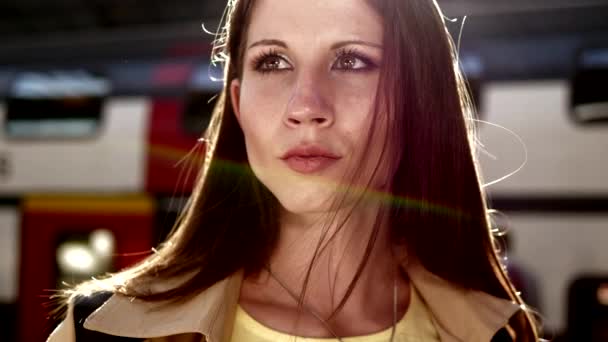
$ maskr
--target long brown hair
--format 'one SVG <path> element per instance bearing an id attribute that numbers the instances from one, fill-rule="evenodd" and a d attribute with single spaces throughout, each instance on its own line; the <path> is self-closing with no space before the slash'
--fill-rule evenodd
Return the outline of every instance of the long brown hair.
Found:
<path id="1" fill-rule="evenodd" d="M 389 223 L 393 241 L 406 250 L 409 258 L 418 262 L 431 272 L 455 285 L 468 289 L 476 290 L 524 304 L 505 273 L 495 248 L 475 155 L 473 111 L 466 84 L 457 64 L 458 56 L 445 24 L 443 16 L 435 0 L 371 0 L 369 4 L 384 17 L 384 54 L 376 107 L 386 113 L 391 121 L 388 139 L 391 146 L 404 148 L 393 156 L 396 163 L 390 192 Z M 242 74 L 245 40 L 254 0 L 229 0 L 224 19 L 226 23 L 217 37 L 214 53 L 224 64 L 224 85 L 205 135 L 205 151 L 201 155 L 199 178 L 189 202 L 170 235 L 151 256 L 136 266 L 112 276 L 105 282 L 114 291 L 145 300 L 183 299 L 209 287 L 241 269 L 247 274 L 255 274 L 263 269 L 277 243 L 279 232 L 277 199 L 257 179 L 248 165 L 243 134 L 236 120 L 230 100 L 229 83 Z M 536 341 L 539 336 L 533 319 L 527 310 L 520 310 L 508 324 L 517 341 Z M 142 279 L 168 279 L 186 274 L 193 275 L 185 283 L 163 292 L 143 293 L 133 284 Z"/>

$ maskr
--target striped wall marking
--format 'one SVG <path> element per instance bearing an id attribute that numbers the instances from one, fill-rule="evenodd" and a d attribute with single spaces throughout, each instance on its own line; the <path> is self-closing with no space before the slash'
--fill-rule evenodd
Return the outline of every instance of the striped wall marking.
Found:
<path id="1" fill-rule="evenodd" d="M 23 208 L 25 212 L 69 213 L 80 214 L 111 214 L 118 215 L 122 214 L 131 215 L 144 215 L 153 214 L 156 208 L 155 202 L 151 198 L 144 196 L 93 196 L 79 195 L 71 196 L 33 195 L 35 196 L 26 197 L 23 202 Z"/>
<path id="2" fill-rule="evenodd" d="M 18 269 L 19 244 L 20 228 L 19 230 L 20 218 L 16 207 L 0 205 L 0 303 L 12 303 L 17 300 L 18 290 L 19 268 Z"/>

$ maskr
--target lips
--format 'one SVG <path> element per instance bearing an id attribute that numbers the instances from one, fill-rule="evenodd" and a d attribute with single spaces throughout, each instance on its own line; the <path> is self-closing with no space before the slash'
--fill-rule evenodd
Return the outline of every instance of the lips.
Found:
<path id="1" fill-rule="evenodd" d="M 318 146 L 301 146 L 290 150 L 280 158 L 288 165 L 286 166 L 299 173 L 308 174 L 322 171 L 338 161 L 341 157 L 325 148 Z"/>

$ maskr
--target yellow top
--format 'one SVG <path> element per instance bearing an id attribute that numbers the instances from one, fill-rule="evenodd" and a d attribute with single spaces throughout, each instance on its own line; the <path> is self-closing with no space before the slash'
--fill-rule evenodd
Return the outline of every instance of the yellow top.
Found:
<path id="1" fill-rule="evenodd" d="M 396 325 L 394 342 L 440 342 L 439 336 L 433 324 L 431 314 L 425 303 L 419 296 L 415 288 L 411 285 L 411 297 L 409 306 L 407 312 Z M 258 322 L 238 305 L 231 341 L 232 342 L 334 342 L 339 341 L 334 338 L 314 338 L 298 337 L 270 329 Z M 347 337 L 341 339 L 346 342 L 386 342 L 390 341 L 392 326 L 383 331 L 363 336 Z"/>

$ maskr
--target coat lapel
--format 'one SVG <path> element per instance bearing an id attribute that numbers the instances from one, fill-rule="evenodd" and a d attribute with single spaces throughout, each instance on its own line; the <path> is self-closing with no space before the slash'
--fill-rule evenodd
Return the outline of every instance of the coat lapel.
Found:
<path id="1" fill-rule="evenodd" d="M 208 342 L 228 342 L 231 334 L 244 272 L 240 271 L 198 294 L 188 301 L 170 305 L 163 303 L 150 303 L 116 294 L 85 320 L 84 328 L 112 335 L 141 338 L 149 338 L 176 335 L 186 333 L 198 333 L 204 335 Z M 506 325 L 510 317 L 519 309 L 518 305 L 507 300 L 497 298 L 481 292 L 465 290 L 455 286 L 427 271 L 419 265 L 409 265 L 404 267 L 412 282 L 429 308 L 442 342 L 489 342 L 497 331 Z M 170 287 L 170 284 L 160 284 L 161 288 Z"/>
<path id="2" fill-rule="evenodd" d="M 211 342 L 223 342 L 231 332 L 242 279 L 242 272 L 239 272 L 221 281 L 206 290 L 201 292 L 189 300 L 166 306 L 166 302 L 153 303 L 127 297 L 119 294 L 115 294 L 97 310 L 86 319 L 84 326 L 87 329 L 101 332 L 106 334 L 129 337 L 146 338 L 168 336 L 186 333 L 198 333 L 204 335 Z"/>
<path id="3" fill-rule="evenodd" d="M 443 342 L 461 341 L 472 342 L 488 342 L 503 327 L 507 324 L 509 319 L 519 310 L 519 305 L 508 300 L 498 298 L 482 292 L 463 289 L 453 285 L 439 277 L 427 271 L 421 265 L 409 265 L 407 269 L 408 275 L 426 303 L 433 315 L 436 326 Z"/>

